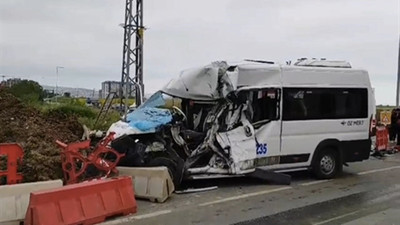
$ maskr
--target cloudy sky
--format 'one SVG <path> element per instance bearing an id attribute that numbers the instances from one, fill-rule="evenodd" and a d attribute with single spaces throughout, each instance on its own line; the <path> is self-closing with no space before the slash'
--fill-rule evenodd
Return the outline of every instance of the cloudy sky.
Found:
<path id="1" fill-rule="evenodd" d="M 146 92 L 153 92 L 160 88 L 171 78 L 175 76 L 183 69 L 201 65 L 217 60 L 240 60 L 245 58 L 262 59 L 277 61 L 293 60 L 302 57 L 325 57 L 329 59 L 342 59 L 350 61 L 354 67 L 364 68 L 369 71 L 373 85 L 376 89 L 377 102 L 383 104 L 395 104 L 395 94 L 400 27 L 400 0 L 228 0 L 144 0 L 144 23 L 148 29 L 145 34 L 144 71 Z M 118 25 L 123 22 L 125 0 L 0 0 L 0 75 L 38 80 L 41 84 L 56 85 L 55 67 L 60 65 L 66 68 L 60 71 L 59 85 L 64 86 L 100 89 L 100 83 L 105 80 L 120 80 L 121 72 L 123 29 Z"/>

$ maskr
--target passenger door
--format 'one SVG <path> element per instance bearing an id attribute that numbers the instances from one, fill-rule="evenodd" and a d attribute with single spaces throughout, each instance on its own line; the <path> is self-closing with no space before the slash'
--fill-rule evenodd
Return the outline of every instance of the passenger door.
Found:
<path id="1" fill-rule="evenodd" d="M 279 163 L 279 157 L 281 149 L 281 128 L 280 109 L 281 89 L 279 88 L 269 87 L 271 88 L 265 88 L 252 91 L 252 104 L 254 112 L 254 115 L 252 119 L 252 124 L 255 130 L 256 148 L 256 155 L 255 166 L 258 167 L 273 165 Z"/>
<path id="2" fill-rule="evenodd" d="M 269 165 L 278 163 L 278 156 L 280 152 L 280 96 L 281 90 L 276 88 L 264 88 L 260 89 L 243 90 L 238 93 L 238 100 L 247 103 L 243 105 L 247 108 L 241 108 L 241 121 L 242 125 L 226 132 L 219 133 L 216 138 L 223 148 L 229 146 L 231 158 L 233 161 L 232 171 L 237 174 L 246 173 L 259 166 Z"/>

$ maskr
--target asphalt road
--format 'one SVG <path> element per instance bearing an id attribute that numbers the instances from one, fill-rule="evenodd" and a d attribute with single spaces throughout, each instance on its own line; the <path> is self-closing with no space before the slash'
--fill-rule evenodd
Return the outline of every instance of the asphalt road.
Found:
<path id="1" fill-rule="evenodd" d="M 350 164 L 350 167 L 344 167 L 344 173 L 339 177 L 332 180 L 316 180 L 306 172 L 298 172 L 292 173 L 292 185 L 274 185 L 248 178 L 235 178 L 195 182 L 191 182 L 186 185 L 196 187 L 217 185 L 218 189 L 208 192 L 185 194 L 175 194 L 165 203 L 161 204 L 138 200 L 138 213 L 132 216 L 121 218 L 103 223 L 108 225 L 115 224 L 127 225 L 132 224 L 139 225 L 144 224 L 161 225 L 210 224 L 238 224 L 243 225 L 272 224 L 276 225 L 283 224 L 344 224 L 348 225 L 365 224 L 400 224 L 400 153 L 382 160 L 373 158 L 363 162 Z"/>

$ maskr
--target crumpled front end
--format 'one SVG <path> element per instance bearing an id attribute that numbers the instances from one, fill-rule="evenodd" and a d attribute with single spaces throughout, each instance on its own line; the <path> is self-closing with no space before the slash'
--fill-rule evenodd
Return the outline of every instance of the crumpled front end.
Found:
<path id="1" fill-rule="evenodd" d="M 230 66 L 225 62 L 215 62 L 204 67 L 196 68 L 183 71 L 178 78 L 172 80 L 161 90 L 165 93 L 175 96 L 194 100 L 209 101 L 217 100 L 225 97 L 237 88 L 237 80 L 238 78 L 236 66 Z"/>

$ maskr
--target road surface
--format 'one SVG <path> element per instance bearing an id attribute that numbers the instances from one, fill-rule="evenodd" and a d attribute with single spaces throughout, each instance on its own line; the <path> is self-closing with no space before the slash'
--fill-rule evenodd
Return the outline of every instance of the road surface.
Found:
<path id="1" fill-rule="evenodd" d="M 306 171 L 292 173 L 292 185 L 275 185 L 264 183 L 258 180 L 247 178 L 235 178 L 196 182 L 191 182 L 187 186 L 210 186 L 217 185 L 218 189 L 208 192 L 185 194 L 175 194 L 165 204 L 153 203 L 138 199 L 138 214 L 106 222 L 102 225 L 126 225 L 130 224 L 141 225 L 153 225 L 222 224 L 254 225 L 259 224 L 312 224 L 317 225 L 344 224 L 348 225 L 367 224 L 400 224 L 400 153 L 383 159 L 372 158 L 363 162 L 350 164 L 350 167 L 345 167 L 342 176 L 332 180 L 316 180 Z"/>

